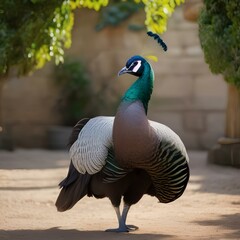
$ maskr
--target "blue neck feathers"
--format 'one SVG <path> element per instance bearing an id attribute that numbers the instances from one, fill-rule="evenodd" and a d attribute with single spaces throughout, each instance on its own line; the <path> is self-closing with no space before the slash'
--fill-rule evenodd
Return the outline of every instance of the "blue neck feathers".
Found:
<path id="1" fill-rule="evenodd" d="M 133 102 L 139 100 L 142 102 L 145 110 L 146 115 L 147 114 L 148 108 L 148 103 L 151 97 L 152 92 L 153 90 L 154 74 L 150 64 L 147 62 L 144 63 L 144 68 L 143 73 L 130 87 L 123 96 L 122 101 Z"/>

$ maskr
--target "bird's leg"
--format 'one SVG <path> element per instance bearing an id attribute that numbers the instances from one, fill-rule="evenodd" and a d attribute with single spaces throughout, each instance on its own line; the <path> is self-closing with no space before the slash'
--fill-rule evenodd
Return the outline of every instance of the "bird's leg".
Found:
<path id="1" fill-rule="evenodd" d="M 128 232 L 128 230 L 125 225 L 125 228 L 122 223 L 122 218 L 120 212 L 119 206 L 115 207 L 117 206 L 113 206 L 117 216 L 118 220 L 119 227 L 115 229 L 107 229 L 106 232 Z"/>
<path id="2" fill-rule="evenodd" d="M 120 227 L 121 220 L 121 216 L 119 206 L 118 207 L 114 207 L 114 209 L 116 213 L 118 220 L 119 225 Z"/>
<path id="3" fill-rule="evenodd" d="M 126 220 L 128 212 L 130 208 L 130 206 L 124 203 L 123 211 L 122 212 L 122 216 L 120 213 L 119 207 L 114 207 L 116 214 L 118 219 L 119 227 L 115 229 L 108 229 L 105 231 L 110 232 L 125 232 L 134 231 L 138 229 L 138 227 L 133 225 L 126 225 Z"/>
<path id="4" fill-rule="evenodd" d="M 122 218 L 120 211 L 119 206 L 117 207 L 113 206 L 117 216 L 118 220 L 119 227 L 114 229 L 108 229 L 105 231 L 110 232 L 129 232 L 129 231 L 127 227 L 123 221 Z"/>
<path id="5" fill-rule="evenodd" d="M 121 220 L 123 225 L 129 230 L 127 231 L 134 231 L 139 229 L 137 226 L 133 225 L 126 225 L 126 221 L 128 212 L 130 208 L 130 205 L 129 205 L 125 203 L 124 204 L 123 210 L 122 212 L 122 216 Z"/>

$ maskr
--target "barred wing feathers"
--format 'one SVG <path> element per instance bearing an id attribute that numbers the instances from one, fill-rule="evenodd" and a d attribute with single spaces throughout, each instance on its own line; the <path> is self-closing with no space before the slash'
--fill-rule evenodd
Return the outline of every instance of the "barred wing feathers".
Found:
<path id="1" fill-rule="evenodd" d="M 106 159 L 106 163 L 102 170 L 103 178 L 103 182 L 106 183 L 112 183 L 117 181 L 124 177 L 134 169 L 126 169 L 122 168 L 116 160 L 113 148 L 110 148 L 108 152 L 108 155 Z"/>
<path id="2" fill-rule="evenodd" d="M 160 142 L 165 142 L 172 143 L 175 147 L 177 149 L 182 152 L 182 153 L 186 159 L 187 162 L 189 162 L 189 157 L 188 157 L 186 149 L 181 139 L 180 138 L 175 132 L 165 125 L 154 121 L 149 121 L 151 126 L 155 131 L 157 135 Z"/>
<path id="3" fill-rule="evenodd" d="M 185 147 L 178 135 L 165 125 L 155 122 L 151 121 L 151 125 L 155 131 L 158 138 L 158 144 L 154 155 L 152 158 L 151 167 L 147 166 L 149 175 L 151 176 L 156 193 L 156 197 L 163 203 L 168 203 L 173 201 L 180 197 L 183 193 L 187 185 L 189 178 L 189 168 L 188 164 L 189 160 Z"/>

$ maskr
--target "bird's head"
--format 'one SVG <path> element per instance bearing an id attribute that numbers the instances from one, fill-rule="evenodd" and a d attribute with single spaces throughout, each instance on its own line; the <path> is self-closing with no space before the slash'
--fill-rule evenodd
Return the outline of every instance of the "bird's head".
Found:
<path id="1" fill-rule="evenodd" d="M 118 76 L 122 75 L 123 74 L 128 73 L 137 76 L 141 76 L 143 73 L 144 68 L 144 64 L 146 61 L 143 57 L 136 55 L 138 56 L 134 56 L 129 59 L 128 60 L 125 67 L 124 67 L 119 71 Z"/>

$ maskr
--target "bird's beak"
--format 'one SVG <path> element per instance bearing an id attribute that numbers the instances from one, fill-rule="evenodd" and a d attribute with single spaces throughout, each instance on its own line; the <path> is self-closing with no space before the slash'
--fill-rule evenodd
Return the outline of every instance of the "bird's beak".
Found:
<path id="1" fill-rule="evenodd" d="M 123 75 L 121 74 L 129 73 L 130 72 L 126 66 L 124 67 L 119 71 L 118 76 Z"/>

